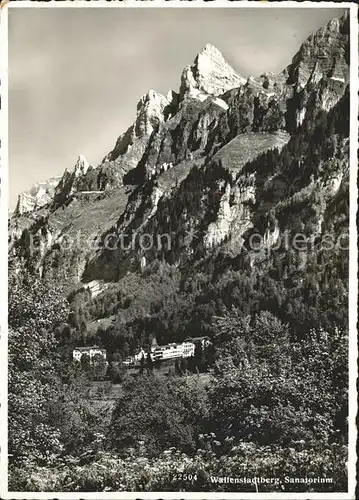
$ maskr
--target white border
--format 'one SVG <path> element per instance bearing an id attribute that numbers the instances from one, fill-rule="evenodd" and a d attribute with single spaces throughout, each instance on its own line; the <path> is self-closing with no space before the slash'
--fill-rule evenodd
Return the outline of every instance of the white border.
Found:
<path id="1" fill-rule="evenodd" d="M 357 245 L 358 239 L 356 219 L 358 207 L 358 188 L 357 184 L 358 166 L 358 45 L 358 7 L 354 6 L 350 11 L 350 156 L 349 160 L 350 170 L 349 203 L 350 201 L 349 222 L 350 251 L 349 260 L 349 355 L 348 359 L 349 365 L 349 412 L 348 419 L 349 441 L 348 464 L 348 491 L 352 493 L 355 499 L 356 473 L 357 459 L 356 450 L 357 434 L 356 419 L 358 407 L 358 397 L 356 385 L 356 380 L 358 376 L 357 360 L 358 356 L 358 333 L 357 329 L 358 297 L 358 250 Z"/>
<path id="2" fill-rule="evenodd" d="M 135 0 L 111 1 L 98 0 L 89 2 L 84 0 L 40 2 L 24 0 L 18 2 L 12 1 L 2 7 L 0 22 L 0 68 L 2 108 L 0 112 L 0 137 L 2 141 L 0 152 L 1 195 L 0 204 L 0 230 L 1 242 L 0 255 L 1 259 L 0 274 L 0 365 L 2 369 L 0 384 L 1 405 L 0 410 L 0 441 L 1 445 L 0 458 L 0 496 L 4 499 L 90 499 L 135 499 L 139 498 L 156 499 L 160 497 L 164 499 L 264 499 L 305 499 L 350 500 L 355 498 L 356 472 L 356 447 L 357 431 L 356 427 L 357 399 L 356 381 L 357 375 L 357 305 L 358 283 L 357 279 L 358 265 L 357 232 L 356 219 L 358 190 L 357 185 L 358 109 L 358 8 L 354 2 L 317 2 L 307 1 L 298 3 L 294 1 L 256 2 L 243 0 L 237 3 L 221 0 L 213 2 L 177 0 L 153 0 L 149 2 L 139 2 Z M 193 493 L 179 492 L 110 492 L 78 493 L 48 492 L 44 493 L 8 492 L 7 487 L 7 456 L 7 300 L 7 237 L 8 195 L 8 9 L 25 8 L 129 8 L 249 8 L 253 9 L 270 8 L 346 8 L 350 10 L 350 185 L 350 220 L 349 305 L 349 442 L 348 469 L 348 493 L 227 493 L 203 492 Z"/>
<path id="3" fill-rule="evenodd" d="M 25 0 L 10 0 L 9 4 L 10 8 L 90 8 L 126 8 L 128 7 L 143 8 L 238 8 L 268 9 L 269 8 L 308 8 L 319 9 L 317 8 L 336 9 L 341 8 L 346 9 L 357 8 L 353 2 L 306 1 L 300 2 L 287 0 L 270 2 L 266 0 L 262 1 L 244 0 L 215 0 L 210 2 L 202 0 L 109 0 L 95 0 L 91 1 L 83 0 L 69 0 L 59 1 L 53 0 L 49 1 Z"/>
<path id="4" fill-rule="evenodd" d="M 8 99 L 8 21 L 7 6 L 0 9 L 0 77 L 1 81 L 0 92 L 1 98 L 0 121 L 0 138 L 1 142 L 0 153 L 0 367 L 1 371 L 0 378 L 0 480 L 0 491 L 7 489 L 7 457 L 8 453 L 7 438 L 7 330 L 8 332 L 7 322 L 8 286 L 7 249 L 8 233 L 7 229 L 8 209 Z"/>

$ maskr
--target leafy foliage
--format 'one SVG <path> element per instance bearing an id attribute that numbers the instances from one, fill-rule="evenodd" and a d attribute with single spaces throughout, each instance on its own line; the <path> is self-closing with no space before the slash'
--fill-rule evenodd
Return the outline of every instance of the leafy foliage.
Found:
<path id="1" fill-rule="evenodd" d="M 131 491 L 175 491 L 256 492 L 256 485 L 252 483 L 247 484 L 215 483 L 213 478 L 227 476 L 232 477 L 245 476 L 250 478 L 259 477 L 276 477 L 281 483 L 257 484 L 258 493 L 273 492 L 292 492 L 313 491 L 317 492 L 346 491 L 347 486 L 345 472 L 346 447 L 334 444 L 330 446 L 321 443 L 309 450 L 303 448 L 300 443 L 288 449 L 275 446 L 258 446 L 252 443 L 241 443 L 235 446 L 231 442 L 221 443 L 212 439 L 207 449 L 198 449 L 195 455 L 190 456 L 172 448 L 155 457 L 148 457 L 144 448 L 130 451 L 126 457 L 118 457 L 112 453 L 99 455 L 95 461 L 81 465 L 75 461 L 60 468 L 41 467 L 36 472 L 28 468 L 18 472 L 11 485 L 22 491 L 62 491 L 66 492 L 79 491 L 83 492 L 100 491 L 108 492 Z M 294 484 L 286 481 L 286 477 L 306 477 L 312 483 L 304 484 Z M 313 483 L 318 476 L 330 479 L 327 483 Z"/>
<path id="2" fill-rule="evenodd" d="M 29 276 L 25 276 L 22 281 L 11 279 L 9 289 L 9 434 L 9 452 L 14 459 L 21 459 L 29 455 L 37 455 L 36 460 L 44 464 L 58 456 L 61 451 L 60 434 L 51 421 L 49 410 L 49 402 L 56 397 L 56 388 L 58 381 L 53 364 L 52 354 L 54 354 L 55 342 L 51 331 L 56 323 L 66 318 L 67 309 L 64 300 L 55 292 L 47 289 L 46 285 L 38 281 L 34 283 Z"/>
<path id="3" fill-rule="evenodd" d="M 165 160 L 184 162 L 193 154 L 188 150 L 189 137 L 197 149 L 203 143 L 196 127 L 204 117 L 212 120 L 207 145 L 190 165 L 185 177 L 153 206 L 151 198 L 160 185 L 153 179 L 134 188 L 117 223 L 101 236 L 124 230 L 137 233 L 134 250 L 103 251 L 87 264 L 83 279 L 107 281 L 95 299 L 85 287 L 69 295 L 70 306 L 52 286 L 28 275 L 11 277 L 9 292 L 9 415 L 10 482 L 13 490 L 50 491 L 151 491 L 156 490 L 233 491 L 233 484 L 213 484 L 208 476 L 238 476 L 238 471 L 249 476 L 279 477 L 283 482 L 272 485 L 236 485 L 237 491 L 304 491 L 337 491 L 346 489 L 345 463 L 347 454 L 348 375 L 347 371 L 348 283 L 348 251 L 338 245 L 326 250 L 315 239 L 311 249 L 300 252 L 286 245 L 279 237 L 301 233 L 309 238 L 329 232 L 337 239 L 349 223 L 348 143 L 349 88 L 330 112 L 318 109 L 316 88 L 310 83 L 281 106 L 274 100 L 260 99 L 250 84 L 221 96 L 230 106 L 226 113 L 213 103 L 187 99 L 169 136 L 159 138 Z M 211 353 L 197 346 L 193 359 L 176 361 L 173 377 L 161 375 L 147 355 L 137 373 L 131 375 L 124 370 L 123 359 L 141 347 L 148 348 L 155 336 L 160 344 L 208 334 L 214 343 Z M 213 155 L 237 134 L 250 131 L 274 133 L 285 126 L 293 135 L 283 150 L 269 150 L 242 166 L 235 177 Z M 209 226 L 236 204 L 251 223 L 238 230 L 245 244 L 236 252 L 231 246 L 232 231 L 212 250 L 204 242 Z M 86 346 L 96 342 L 108 350 L 108 369 L 100 358 L 94 365 L 83 355 L 81 364 L 73 367 L 70 354 L 75 342 Z M 31 232 L 47 229 L 45 218 L 24 230 L 15 250 L 33 272 L 36 267 L 35 255 L 30 253 Z M 106 376 L 118 385 L 119 394 L 114 401 L 108 394 L 94 400 L 88 378 L 100 379 Z M 172 243 L 142 251 L 138 239 L 144 229 L 155 238 L 169 233 Z M 68 256 L 60 247 L 51 261 L 55 270 L 69 268 L 82 257 L 78 251 Z M 285 476 L 318 477 L 334 477 L 335 483 L 315 485 L 287 484 Z M 255 252 L 248 242 L 254 233 L 273 243 L 267 251 Z M 94 187 L 95 171 L 90 171 L 82 187 Z M 113 162 L 102 180 L 106 184 L 117 171 Z M 174 476 L 179 471 L 197 477 L 192 483 Z M 303 123 L 297 128 L 297 113 L 308 107 Z M 254 195 L 237 199 L 233 191 L 253 191 Z M 155 150 L 146 152 L 153 165 L 160 160 Z M 232 193 L 224 211 L 223 196 L 227 186 Z M 145 270 L 138 264 L 145 255 Z M 140 164 L 139 179 L 146 166 Z"/>
<path id="4" fill-rule="evenodd" d="M 54 465 L 60 463 L 63 457 L 72 452 L 80 455 L 92 445 L 95 434 L 106 428 L 106 419 L 103 414 L 91 405 L 88 398 L 88 379 L 71 364 L 68 359 L 63 360 L 54 335 L 54 330 L 58 322 L 65 321 L 68 314 L 68 305 L 58 292 L 46 284 L 28 275 L 19 278 L 14 276 L 10 277 L 9 295 L 9 369 L 8 392 L 9 410 L 9 450 L 11 467 L 36 467 L 40 465 Z"/>
<path id="5" fill-rule="evenodd" d="M 135 446 L 137 442 L 144 441 L 149 454 L 156 454 L 172 445 L 188 451 L 194 451 L 196 437 L 199 432 L 200 424 L 206 413 L 206 394 L 200 384 L 192 380 L 182 379 L 177 379 L 162 380 L 150 375 L 142 376 L 140 380 L 126 380 L 123 385 L 123 394 L 116 403 L 112 418 L 110 439 L 116 449 L 121 450 Z"/>
<path id="6" fill-rule="evenodd" d="M 318 434 L 325 442 L 331 442 L 341 435 L 344 440 L 345 430 L 345 416 L 347 412 L 347 394 L 348 380 L 346 356 L 347 346 L 347 336 L 337 328 L 329 334 L 323 330 L 311 331 L 306 341 L 302 343 L 290 342 L 289 328 L 269 313 L 262 312 L 254 320 L 252 325 L 233 315 L 216 319 L 215 326 L 218 340 L 216 376 L 210 390 L 211 417 L 215 432 L 224 437 L 229 436 L 256 442 L 262 445 L 273 443 L 287 445 L 299 440 L 306 442 L 317 439 Z"/>

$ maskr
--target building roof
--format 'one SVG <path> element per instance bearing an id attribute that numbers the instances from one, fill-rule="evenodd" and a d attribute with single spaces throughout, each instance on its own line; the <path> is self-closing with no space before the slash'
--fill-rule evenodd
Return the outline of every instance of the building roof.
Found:
<path id="1" fill-rule="evenodd" d="M 83 352 L 91 350 L 99 350 L 103 352 L 105 352 L 107 351 L 103 348 L 98 347 L 100 346 L 86 346 L 84 347 L 76 347 L 75 346 L 74 351 L 78 350 L 77 351 Z"/>

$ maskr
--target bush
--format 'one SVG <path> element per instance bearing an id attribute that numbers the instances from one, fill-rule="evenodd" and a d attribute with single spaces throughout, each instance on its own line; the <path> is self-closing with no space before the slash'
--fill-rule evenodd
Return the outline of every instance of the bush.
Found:
<path id="1" fill-rule="evenodd" d="M 263 312 L 258 315 L 250 325 L 236 316 L 234 308 L 226 317 L 216 318 L 214 325 L 217 330 L 217 359 L 216 376 L 213 380 L 209 392 L 211 429 L 221 436 L 232 436 L 237 439 L 252 441 L 262 445 L 273 444 L 290 445 L 297 440 L 313 441 L 319 437 L 329 443 L 340 437 L 345 441 L 346 435 L 347 396 L 345 391 L 348 385 L 346 356 L 348 336 L 337 328 L 329 334 L 322 329 L 310 331 L 305 342 L 299 343 L 291 341 L 287 327 L 271 314 Z"/>
<path id="2" fill-rule="evenodd" d="M 175 446 L 188 451 L 194 451 L 196 436 L 199 432 L 200 425 L 206 414 L 206 394 L 200 383 L 193 380 L 172 378 L 165 380 L 157 378 L 152 375 L 143 375 L 140 379 L 126 380 L 123 386 L 123 393 L 117 402 L 112 417 L 110 436 L 110 440 L 115 449 L 121 452 L 131 447 L 135 447 L 138 441 L 144 441 L 148 452 L 152 455 L 161 452 L 169 446 Z"/>

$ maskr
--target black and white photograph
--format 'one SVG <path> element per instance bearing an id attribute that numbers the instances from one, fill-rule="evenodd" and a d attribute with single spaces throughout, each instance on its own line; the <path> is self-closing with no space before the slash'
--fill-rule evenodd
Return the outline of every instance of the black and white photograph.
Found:
<path id="1" fill-rule="evenodd" d="M 355 499 L 355 483 L 357 316 L 357 211 L 358 15 L 357 3 L 295 2 L 143 2 L 9 2 L 1 7 L 1 93 L 0 128 L 2 268 L 7 269 L 1 288 L 1 499 L 97 498 L 210 498 Z"/>

